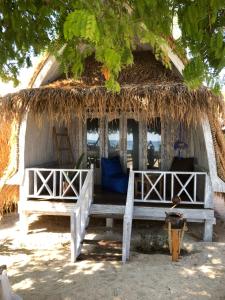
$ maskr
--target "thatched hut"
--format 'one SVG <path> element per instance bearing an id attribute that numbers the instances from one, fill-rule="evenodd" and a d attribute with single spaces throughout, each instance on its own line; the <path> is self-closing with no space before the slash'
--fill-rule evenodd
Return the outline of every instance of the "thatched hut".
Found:
<path id="1" fill-rule="evenodd" d="M 161 62 L 156 60 L 151 51 L 136 51 L 134 55 L 134 64 L 122 71 L 119 77 L 121 88 L 120 94 L 108 92 L 104 86 L 104 78 L 101 67 L 92 57 L 86 60 L 84 73 L 79 80 L 66 79 L 54 57 L 48 56 L 42 61 L 31 80 L 30 87 L 13 94 L 9 94 L 1 99 L 0 105 L 5 118 L 12 117 L 20 121 L 18 164 L 18 172 L 9 182 L 21 185 L 21 214 L 25 215 L 29 213 L 70 214 L 71 205 L 65 200 L 79 200 L 85 182 L 80 179 L 79 190 L 75 198 L 69 197 L 67 192 L 75 192 L 77 177 L 70 175 L 68 169 L 63 174 L 60 170 L 66 169 L 59 157 L 63 148 L 67 148 L 64 157 L 72 158 L 75 163 L 84 153 L 81 168 L 89 168 L 92 162 L 95 166 L 95 185 L 101 185 L 101 157 L 119 156 L 124 174 L 131 166 L 134 171 L 127 172 L 134 175 L 133 182 L 130 177 L 127 200 L 131 196 L 134 205 L 133 218 L 164 219 L 164 213 L 176 194 L 182 199 L 178 211 L 182 211 L 190 221 L 205 222 L 204 238 L 209 241 L 212 237 L 212 226 L 214 222 L 213 205 L 213 192 L 225 192 L 224 142 L 216 119 L 224 115 L 224 104 L 222 98 L 213 94 L 208 88 L 202 87 L 194 91 L 189 91 L 182 79 L 183 62 L 170 50 L 172 69 L 166 69 Z M 121 196 L 112 192 L 98 203 L 92 204 L 91 213 L 97 215 L 120 217 L 129 200 L 122 203 Z M 66 136 L 65 126 L 68 130 L 69 146 L 61 139 L 61 143 L 54 141 L 53 127 L 61 136 Z M 57 178 L 65 178 L 69 187 L 63 194 Z M 64 205 L 62 209 L 53 205 L 57 201 Z M 113 200 L 106 201 L 112 198 L 121 200 Z"/>

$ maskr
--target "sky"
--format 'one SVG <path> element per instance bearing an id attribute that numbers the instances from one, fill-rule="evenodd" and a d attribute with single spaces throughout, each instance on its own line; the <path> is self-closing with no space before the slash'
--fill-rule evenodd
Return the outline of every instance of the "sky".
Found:
<path id="1" fill-rule="evenodd" d="M 32 62 L 33 66 L 29 68 L 25 68 L 21 69 L 19 77 L 20 83 L 17 87 L 14 87 L 12 82 L 6 83 L 0 81 L 0 96 L 3 96 L 9 93 L 12 93 L 24 88 L 27 88 L 32 75 L 34 70 L 36 67 L 39 61 L 39 57 L 34 57 L 32 60 Z"/>

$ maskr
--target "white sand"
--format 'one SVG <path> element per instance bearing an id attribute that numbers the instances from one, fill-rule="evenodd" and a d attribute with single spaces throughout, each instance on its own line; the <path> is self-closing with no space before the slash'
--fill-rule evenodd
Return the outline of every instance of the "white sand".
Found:
<path id="1" fill-rule="evenodd" d="M 119 300 L 176 299 L 225 299 L 225 243 L 203 243 L 194 241 L 194 235 L 190 235 L 185 244 L 190 253 L 182 257 L 178 263 L 172 263 L 169 254 L 144 254 L 133 252 L 129 263 L 123 266 L 120 261 L 120 245 L 116 242 L 106 243 L 106 238 L 118 239 L 117 227 L 114 234 L 107 232 L 96 226 L 90 229 L 86 239 L 97 241 L 103 246 L 104 250 L 99 257 L 95 252 L 96 242 L 84 247 L 87 256 L 83 255 L 81 260 L 74 264 L 70 263 L 69 232 L 69 220 L 64 218 L 43 219 L 38 222 L 34 222 L 31 228 L 31 232 L 23 243 L 21 242 L 16 224 L 10 227 L 16 218 L 12 215 L 3 219 L 0 232 L 1 241 L 0 252 L 0 264 L 7 264 L 9 277 L 13 290 L 25 299 L 33 300 L 51 299 L 49 300 L 68 299 L 94 300 L 107 299 Z M 216 239 L 218 240 L 225 227 L 224 222 L 217 231 Z M 92 257 L 87 253 L 95 253 Z"/>

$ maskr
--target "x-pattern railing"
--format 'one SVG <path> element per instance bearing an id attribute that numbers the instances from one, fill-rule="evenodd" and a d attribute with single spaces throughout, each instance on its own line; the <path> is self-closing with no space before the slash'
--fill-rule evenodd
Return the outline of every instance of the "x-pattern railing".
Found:
<path id="1" fill-rule="evenodd" d="M 29 184 L 28 185 L 29 190 L 28 191 L 28 198 L 47 199 L 65 199 L 78 200 L 84 180 L 85 180 L 88 170 L 64 169 L 57 169 L 35 168 L 29 168 L 25 170 L 28 177 Z"/>
<path id="2" fill-rule="evenodd" d="M 156 171 L 134 171 L 135 177 L 134 186 L 135 184 L 135 199 L 134 201 L 138 202 L 142 201 L 147 202 L 170 202 L 174 196 L 181 196 L 182 203 L 204 203 L 204 192 L 206 183 L 206 179 L 207 173 L 203 172 L 188 172 Z M 201 186 L 201 193 L 203 190 L 203 195 L 201 195 L 200 201 L 197 197 L 200 191 L 200 184 Z"/>

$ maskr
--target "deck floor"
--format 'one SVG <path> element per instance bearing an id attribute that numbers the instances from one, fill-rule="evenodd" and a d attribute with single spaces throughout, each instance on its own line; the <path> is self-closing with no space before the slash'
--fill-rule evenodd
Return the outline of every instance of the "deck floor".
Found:
<path id="1" fill-rule="evenodd" d="M 95 185 L 94 190 L 94 199 L 93 204 L 110 205 L 121 205 L 125 206 L 126 204 L 126 196 L 128 195 L 124 194 L 118 193 L 102 189 L 100 185 Z M 167 203 L 143 202 L 135 202 L 134 204 L 135 206 L 156 207 L 166 207 L 170 208 L 172 205 L 171 203 Z M 191 204 L 181 204 L 176 207 L 178 208 L 203 208 L 205 207 L 201 204 L 193 204 L 189 203 Z"/>
<path id="2" fill-rule="evenodd" d="M 99 185 L 95 185 L 94 188 L 94 199 L 93 204 L 104 205 L 112 205 L 125 206 L 126 204 L 126 199 L 127 195 L 107 190 L 105 190 Z M 134 202 L 135 207 L 136 206 L 153 207 L 164 207 L 169 208 L 173 205 L 170 203 L 160 202 L 156 202 L 148 201 L 150 202 L 142 201 L 139 202 Z M 36 199 L 31 197 L 31 198 L 27 199 L 29 200 L 41 202 L 39 201 L 48 201 L 53 202 L 55 201 L 59 203 L 69 203 L 74 204 L 78 201 L 74 199 L 59 199 L 57 200 L 53 199 L 49 199 L 44 196 L 41 198 Z M 179 208 L 197 208 L 201 209 L 204 208 L 203 204 L 194 203 L 193 205 L 190 201 L 190 204 L 181 204 L 176 207 Z M 70 196 L 69 193 L 68 196 Z"/>

